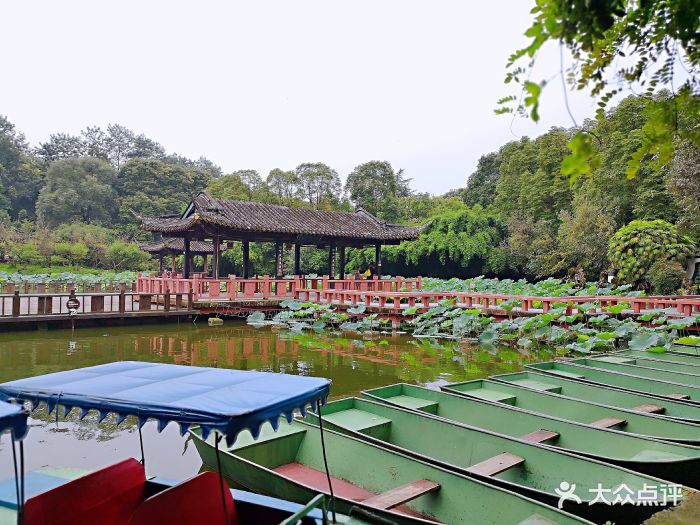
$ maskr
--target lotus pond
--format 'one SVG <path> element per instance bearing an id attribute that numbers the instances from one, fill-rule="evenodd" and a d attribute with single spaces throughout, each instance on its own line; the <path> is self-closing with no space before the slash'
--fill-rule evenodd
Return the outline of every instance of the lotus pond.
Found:
<path id="1" fill-rule="evenodd" d="M 494 374 L 520 370 L 526 363 L 548 359 L 554 354 L 546 348 L 522 349 L 483 347 L 469 341 L 420 340 L 408 335 L 385 333 L 348 333 L 280 330 L 276 327 L 253 328 L 240 321 L 225 320 L 224 326 L 211 328 L 203 324 L 169 324 L 132 327 L 84 328 L 43 332 L 0 333 L 0 381 L 4 381 L 120 360 L 136 360 L 280 372 L 328 377 L 334 382 L 331 391 L 334 397 L 356 395 L 360 390 L 401 382 L 406 382 L 436 388 L 445 383 L 484 377 Z M 77 409 L 57 423 L 40 408 L 33 414 L 31 430 L 26 445 L 28 469 L 49 465 L 65 467 L 97 468 L 127 456 L 140 457 L 139 442 L 134 421 L 127 420 L 118 427 L 111 416 L 98 425 L 92 412 L 80 422 Z M 143 428 L 148 472 L 176 479 L 197 473 L 201 463 L 193 447 L 187 447 L 175 426 L 170 425 L 161 436 L 150 422 Z M 11 477 L 11 461 L 0 461 L 0 478 Z M 9 452 L 7 437 L 0 440 L 0 457 Z"/>

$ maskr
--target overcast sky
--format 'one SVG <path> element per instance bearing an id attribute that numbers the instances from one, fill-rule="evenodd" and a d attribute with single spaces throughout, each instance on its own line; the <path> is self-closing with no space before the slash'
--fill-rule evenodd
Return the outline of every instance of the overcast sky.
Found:
<path id="1" fill-rule="evenodd" d="M 301 162 L 326 162 L 344 177 L 358 164 L 370 160 L 387 160 L 413 178 L 414 189 L 439 194 L 464 184 L 480 156 L 521 135 L 538 135 L 554 125 L 572 126 L 563 104 L 560 79 L 554 79 L 544 101 L 539 125 L 518 118 L 511 128 L 511 117 L 493 114 L 497 99 L 509 93 L 503 83 L 506 58 L 523 43 L 532 2 L 524 0 L 456 1 L 413 1 L 401 0 L 208 2 L 142 1 L 55 1 L 3 2 L 0 7 L 2 58 L 0 89 L 0 113 L 8 116 L 34 145 L 60 131 L 76 134 L 87 125 L 119 123 L 160 142 L 167 150 L 194 158 L 204 155 L 227 171 L 256 168 L 264 177 L 271 168 L 291 169 Z M 538 58 L 538 67 L 546 77 L 559 70 L 559 51 L 552 48 Z M 594 115 L 593 102 L 581 93 L 570 99 L 577 120 Z"/>

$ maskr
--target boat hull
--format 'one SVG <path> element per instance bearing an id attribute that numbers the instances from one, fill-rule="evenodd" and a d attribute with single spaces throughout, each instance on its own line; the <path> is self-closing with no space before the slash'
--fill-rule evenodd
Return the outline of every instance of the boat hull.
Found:
<path id="1" fill-rule="evenodd" d="M 329 467 L 334 478 L 336 511 L 353 516 L 358 509 L 396 524 L 429 524 L 437 520 L 445 523 L 518 524 L 537 515 L 563 525 L 589 522 L 507 491 L 460 475 L 441 468 L 326 429 L 324 433 Z M 276 442 L 271 429 L 255 441 L 246 436 L 242 444 L 236 443 L 232 449 L 220 451 L 221 469 L 224 476 L 241 484 L 250 490 L 294 501 L 307 501 L 310 495 L 319 493 L 319 486 L 313 488 L 304 482 L 284 475 L 273 465 L 289 460 L 289 443 Z M 342 494 L 341 483 L 364 483 L 354 487 L 376 493 L 419 479 L 430 480 L 441 485 L 437 492 L 421 496 L 408 504 L 413 515 L 379 509 L 362 503 L 362 499 Z M 295 420 L 292 424 L 295 430 L 303 430 L 305 434 L 292 438 L 303 440 L 294 458 L 303 465 L 309 464 L 316 468 L 322 460 L 318 427 Z M 203 461 L 212 467 L 217 464 L 216 453 L 211 440 L 203 440 L 197 429 L 192 429 L 191 435 Z M 328 493 L 327 484 L 321 492 Z M 309 454 L 314 454 L 313 461 Z"/>
<path id="2" fill-rule="evenodd" d="M 507 381 L 509 374 L 504 374 L 504 381 L 499 381 L 499 375 L 487 380 L 474 380 L 442 386 L 441 390 L 458 395 L 478 399 L 485 399 L 529 410 L 541 414 L 557 417 L 564 415 L 566 419 L 591 426 L 598 422 L 612 422 L 610 418 L 615 418 L 619 423 L 610 427 L 622 432 L 680 443 L 695 445 L 700 445 L 700 425 L 672 420 L 660 416 L 612 406 L 593 403 L 581 398 L 577 399 L 568 398 L 557 393 L 531 389 Z"/>
<path id="3" fill-rule="evenodd" d="M 700 488 L 700 447 L 678 444 L 642 437 L 613 430 L 596 428 L 556 417 L 543 415 L 526 410 L 485 400 L 477 400 L 407 384 L 399 384 L 361 392 L 363 398 L 391 404 L 398 407 L 422 410 L 438 417 L 517 438 L 542 429 L 558 433 L 560 437 L 556 440 L 543 445 L 619 466 L 651 476 L 664 479 L 693 488 Z"/>
<path id="4" fill-rule="evenodd" d="M 558 504 L 559 496 L 555 491 L 563 481 L 576 486 L 581 503 L 570 500 L 565 502 L 564 510 L 594 522 L 639 523 L 658 511 L 661 507 L 633 506 L 611 506 L 602 502 L 593 503 L 594 491 L 598 484 L 615 489 L 624 478 L 626 487 L 637 492 L 647 485 L 659 486 L 668 483 L 660 479 L 641 475 L 612 465 L 570 454 L 564 451 L 527 442 L 453 422 L 446 421 L 430 415 L 367 400 L 348 398 L 331 402 L 323 408 L 324 427 L 373 443 L 393 451 L 437 464 L 442 467 L 518 493 L 554 507 Z M 524 459 L 523 463 L 496 475 L 487 475 L 472 466 L 503 454 L 511 454 Z M 312 412 L 307 415 L 307 419 L 318 424 L 318 415 Z"/>

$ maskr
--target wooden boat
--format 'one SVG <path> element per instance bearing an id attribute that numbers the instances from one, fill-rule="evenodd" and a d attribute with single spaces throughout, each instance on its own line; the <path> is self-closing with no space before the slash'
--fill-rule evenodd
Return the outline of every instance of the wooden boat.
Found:
<path id="1" fill-rule="evenodd" d="M 611 428 L 627 433 L 693 445 L 700 445 L 700 425 L 666 419 L 652 413 L 663 408 L 657 405 L 638 405 L 637 411 L 594 403 L 586 400 L 568 398 L 561 395 L 541 390 L 534 390 L 498 381 L 500 376 L 495 376 L 489 380 L 475 380 L 452 384 L 441 387 L 443 391 L 478 399 L 484 399 L 510 405 L 537 413 L 560 417 L 595 427 Z"/>
<path id="2" fill-rule="evenodd" d="M 645 413 L 652 413 L 669 420 L 686 421 L 700 425 L 700 407 L 682 401 L 641 393 L 637 393 L 616 389 L 610 386 L 602 385 L 592 385 L 561 376 L 551 375 L 533 370 L 521 372 L 491 376 L 493 380 L 536 391 L 546 392 L 553 395 L 606 406 L 614 406 L 622 409 Z"/>
<path id="3" fill-rule="evenodd" d="M 232 441 L 243 428 L 256 432 L 264 421 L 276 421 L 281 413 L 291 417 L 295 410 L 321 403 L 328 395 L 330 381 L 321 378 L 152 363 L 118 362 L 50 374 L 0 384 L 0 400 L 31 404 L 34 408 L 45 402 L 50 410 L 80 408 L 84 418 L 90 410 L 97 410 L 101 420 L 109 413 L 116 414 L 118 423 L 130 415 L 138 418 L 139 430 L 148 418 L 157 419 L 159 431 L 169 423 L 176 423 L 184 434 L 190 425 L 199 425 L 206 434 L 212 430 Z M 182 525 L 196 525 L 203 523 L 286 525 L 326 523 L 325 496 L 314 494 L 301 504 L 230 490 L 221 476 L 214 472 L 203 472 L 188 480 L 176 483 L 146 478 L 143 456 L 141 462 L 131 458 L 93 472 L 74 472 L 69 475 L 48 475 L 44 472 L 29 473 L 26 478 L 22 467 L 14 481 L 17 490 L 0 490 L 0 520 L 27 525 L 150 525 L 156 523 L 176 523 Z M 368 524 L 364 519 L 338 516 L 340 523 Z M 0 420 L 3 420 L 3 406 L 8 404 L 0 401 Z M 13 429 L 13 436 L 21 432 L 21 427 Z M 18 404 L 9 407 L 18 412 Z M 19 447 L 21 459 L 24 448 Z"/>
<path id="4" fill-rule="evenodd" d="M 697 370 L 692 367 L 681 368 L 684 366 L 671 363 L 659 362 L 655 362 L 639 359 L 632 357 L 626 357 L 615 355 L 608 355 L 594 358 L 578 359 L 567 360 L 571 363 L 605 369 L 615 372 L 627 373 L 655 380 L 666 381 L 681 384 L 693 386 L 700 388 L 700 375 Z"/>
<path id="5" fill-rule="evenodd" d="M 494 401 L 478 400 L 407 384 L 398 384 L 364 391 L 362 397 L 405 408 L 426 412 L 438 417 L 509 436 L 523 439 L 537 432 L 547 432 L 551 439 L 542 440 L 541 444 L 621 466 L 628 469 L 695 488 L 700 486 L 700 447 L 667 442 L 603 428 L 597 428 L 552 416 L 543 415 Z"/>
<path id="6" fill-rule="evenodd" d="M 600 366 L 592 366 L 596 363 L 579 362 L 582 360 L 566 360 L 527 364 L 526 369 L 539 371 L 544 373 L 573 379 L 595 385 L 601 384 L 624 390 L 655 395 L 661 398 L 669 398 L 695 405 L 700 407 L 700 387 L 661 379 L 642 376 L 636 373 L 610 370 Z"/>
<path id="7" fill-rule="evenodd" d="M 354 398 L 348 398 L 328 403 L 323 409 L 323 426 L 441 466 L 510 490 L 556 507 L 561 496 L 555 492 L 563 481 L 576 486 L 576 493 L 581 499 L 580 503 L 568 500 L 564 509 L 597 523 L 608 521 L 638 524 L 650 516 L 658 509 L 637 505 L 610 505 L 601 501 L 593 502 L 598 484 L 616 491 L 622 483 L 636 495 L 647 486 L 658 486 L 667 482 L 635 473 L 626 469 L 539 445 L 537 441 L 552 438 L 548 433 L 536 432 L 527 438 L 518 439 L 435 417 L 423 412 L 412 411 L 373 401 Z M 317 424 L 319 415 L 311 412 L 306 417 Z M 664 497 L 659 494 L 654 506 L 662 504 Z"/>
<path id="8" fill-rule="evenodd" d="M 488 524 L 569 524 L 586 522 L 577 517 L 503 489 L 361 440 L 324 429 L 325 441 L 336 510 L 345 514 L 359 508 L 368 514 L 377 516 L 377 523 L 412 524 L 428 524 L 437 521 L 454 525 L 471 523 Z M 290 423 L 282 420 L 276 433 L 266 424 L 257 440 L 247 432 L 241 432 L 233 446 L 220 450 L 221 474 L 250 490 L 264 494 L 282 496 L 293 501 L 305 501 L 318 492 L 329 493 L 318 427 L 303 421 L 295 420 Z M 196 427 L 189 431 L 204 463 L 214 468 L 217 462 L 213 437 L 205 440 Z"/>

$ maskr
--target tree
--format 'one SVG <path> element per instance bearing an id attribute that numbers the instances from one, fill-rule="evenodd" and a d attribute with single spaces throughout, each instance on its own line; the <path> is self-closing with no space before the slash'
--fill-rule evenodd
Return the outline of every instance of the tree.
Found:
<path id="1" fill-rule="evenodd" d="M 36 207 L 37 216 L 44 225 L 52 227 L 66 222 L 109 223 L 113 217 L 116 210 L 116 194 L 113 188 L 116 173 L 107 163 L 101 160 L 86 157 L 79 159 L 64 159 L 52 163 L 46 174 L 46 183 L 40 192 Z"/>
<path id="2" fill-rule="evenodd" d="M 127 161 L 131 154 L 134 148 L 135 134 L 127 128 L 118 124 L 109 124 L 107 128 L 107 134 L 104 142 L 109 161 L 116 170 L 119 170 L 123 163 Z"/>
<path id="3" fill-rule="evenodd" d="M 118 174 L 116 187 L 119 197 L 119 208 L 121 219 L 125 224 L 133 221 L 130 209 L 144 215 L 159 215 L 183 212 L 185 207 L 189 204 L 191 195 L 204 189 L 210 180 L 207 174 L 192 167 L 168 164 L 158 160 L 146 159 L 131 159 L 123 165 Z"/>
<path id="4" fill-rule="evenodd" d="M 36 154 L 43 159 L 48 162 L 54 161 L 67 158 L 76 158 L 86 155 L 86 149 L 85 144 L 81 137 L 76 136 L 64 133 L 51 134 L 48 142 L 41 143 L 39 147 L 35 149 Z"/>
<path id="5" fill-rule="evenodd" d="M 699 247 L 700 245 L 700 148 L 695 147 L 687 141 L 680 144 L 676 149 L 671 169 L 667 181 L 668 192 L 672 195 L 679 210 L 678 224 L 679 230 L 692 238 Z"/>
<path id="6" fill-rule="evenodd" d="M 371 161 L 359 165 L 349 174 L 346 181 L 345 190 L 353 204 L 386 221 L 399 221 L 399 205 L 398 200 L 400 196 L 405 196 L 407 183 L 402 177 L 402 170 L 396 173 L 389 162 L 383 161 Z"/>
<path id="7" fill-rule="evenodd" d="M 485 207 L 494 203 L 497 184 L 500 177 L 500 168 L 501 160 L 498 153 L 492 152 L 480 157 L 475 171 L 468 177 L 466 189 L 462 191 L 462 197 L 465 203 L 470 206 L 479 204 Z"/>
<path id="8" fill-rule="evenodd" d="M 285 171 L 278 168 L 275 168 L 270 171 L 266 180 L 267 185 L 271 193 L 276 196 L 281 203 L 292 204 L 299 191 L 299 179 L 294 171 Z"/>
<path id="9" fill-rule="evenodd" d="M 681 113 L 696 114 L 700 111 L 700 2 L 685 0 L 649 0 L 636 2 L 621 0 L 603 0 L 592 2 L 577 0 L 538 0 L 532 11 L 533 23 L 525 34 L 531 39 L 528 45 L 514 53 L 508 60 L 506 83 L 513 82 L 521 87 L 522 95 L 511 95 L 500 100 L 499 113 L 527 112 L 534 121 L 539 120 L 539 101 L 546 81 L 530 80 L 537 52 L 549 41 L 567 48 L 573 58 L 573 64 L 566 73 L 562 67 L 559 73 L 562 83 L 567 83 L 579 90 L 588 89 L 599 105 L 598 118 L 602 120 L 607 103 L 620 91 L 620 85 L 646 89 L 646 95 L 650 97 L 658 87 L 665 86 L 674 90 L 675 96 L 657 98 L 647 108 L 647 123 L 642 130 L 642 141 L 626 161 L 626 175 L 632 179 L 636 176 L 643 160 L 650 155 L 657 167 L 665 166 L 671 161 L 677 140 L 689 141 L 700 148 L 700 130 L 680 117 Z M 574 178 L 588 174 L 599 164 L 594 136 L 581 131 L 573 137 L 569 145 L 571 153 L 562 164 L 562 172 Z M 685 79 L 675 74 L 678 63 L 685 73 Z"/>
<path id="10" fill-rule="evenodd" d="M 337 172 L 325 164 L 321 163 L 303 163 L 296 167 L 295 173 L 299 181 L 299 196 L 308 202 L 309 206 L 315 209 L 319 209 L 339 202 L 339 198 L 342 186 Z"/>
<path id="11" fill-rule="evenodd" d="M 679 234 L 675 226 L 665 221 L 658 220 L 652 221 L 635 220 L 617 231 L 610 240 L 609 249 L 609 256 L 613 266 L 617 271 L 617 276 L 620 281 L 638 285 L 645 283 L 647 273 L 653 264 L 662 261 L 684 263 L 687 257 L 692 254 L 695 247 L 690 239 Z"/>
<path id="12" fill-rule="evenodd" d="M 2 197 L 0 197 L 0 209 L 15 219 L 22 209 L 33 213 L 34 207 L 42 182 L 42 174 L 39 164 L 31 154 L 23 134 L 17 131 L 14 125 L 5 117 L 0 114 L 0 189 L 2 189 Z"/>

